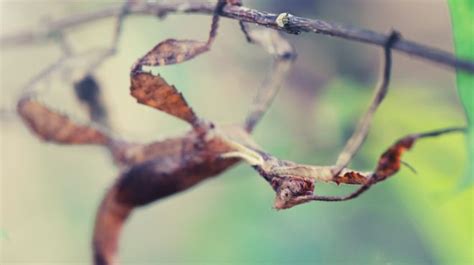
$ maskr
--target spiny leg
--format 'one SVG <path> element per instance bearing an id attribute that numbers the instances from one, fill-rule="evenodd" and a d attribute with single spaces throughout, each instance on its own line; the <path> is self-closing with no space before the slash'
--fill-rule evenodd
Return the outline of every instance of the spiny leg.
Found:
<path id="1" fill-rule="evenodd" d="M 226 3 L 226 0 L 219 0 L 216 5 L 212 19 L 208 40 L 204 42 L 192 40 L 182 40 L 168 39 L 160 43 L 138 60 L 132 68 L 131 77 L 131 86 L 130 88 L 132 96 L 136 98 L 139 103 L 146 105 L 165 112 L 189 123 L 194 128 L 201 128 L 202 126 L 198 117 L 186 101 L 182 94 L 177 90 L 175 86 L 169 85 L 160 75 L 156 76 L 151 73 L 142 71 L 142 66 L 160 66 L 180 63 L 189 60 L 202 53 L 208 51 L 214 40 L 217 34 L 218 24 L 221 12 Z"/>
<path id="2" fill-rule="evenodd" d="M 324 196 L 312 195 L 305 198 L 301 197 L 299 203 L 310 200 L 325 201 L 344 201 L 356 198 L 357 197 L 366 191 L 373 185 L 384 180 L 398 172 L 402 163 L 401 157 L 404 152 L 412 148 L 412 147 L 418 139 L 438 136 L 449 133 L 458 132 L 466 132 L 466 128 L 447 128 L 445 129 L 437 130 L 428 132 L 409 135 L 400 139 L 382 154 L 379 160 L 376 168 L 374 172 L 366 176 L 368 180 L 366 184 L 363 185 L 358 189 L 352 193 L 346 196 Z"/>
<path id="3" fill-rule="evenodd" d="M 209 50 L 217 35 L 218 24 L 223 7 L 226 5 L 226 0 L 218 0 L 218 1 L 214 10 L 214 14 L 212 18 L 211 27 L 207 41 L 185 40 L 168 39 L 159 43 L 146 54 L 137 61 L 132 67 L 132 73 L 141 72 L 142 66 L 160 66 L 181 63 L 191 59 Z"/>
<path id="4" fill-rule="evenodd" d="M 350 138 L 347 142 L 344 148 L 338 157 L 335 167 L 333 170 L 333 175 L 338 175 L 350 162 L 366 138 L 375 113 L 377 109 L 382 102 L 387 93 L 390 80 L 392 60 L 391 52 L 391 48 L 393 45 L 400 37 L 399 33 L 394 31 L 387 39 L 384 48 L 384 65 L 381 83 L 374 92 L 374 97 L 368 110 L 358 123 L 357 127 Z"/>
<path id="5" fill-rule="evenodd" d="M 466 128 L 449 128 L 429 132 L 409 135 L 397 141 L 381 155 L 376 168 L 374 172 L 363 172 L 344 168 L 339 175 L 332 175 L 333 166 L 317 166 L 298 164 L 291 161 L 287 161 L 278 159 L 269 154 L 236 143 L 228 142 L 234 150 L 221 156 L 225 158 L 240 158 L 246 161 L 253 166 L 266 181 L 270 184 L 276 193 L 276 197 L 274 205 L 276 209 L 285 209 L 290 208 L 296 205 L 315 200 L 326 201 L 343 201 L 355 198 L 366 191 L 373 185 L 384 180 L 398 172 L 402 163 L 401 157 L 403 153 L 411 148 L 417 139 L 442 135 L 447 133 L 458 132 L 465 132 Z M 329 181 L 338 183 L 362 185 L 357 190 L 346 196 L 321 196 L 313 194 L 313 185 L 314 181 Z"/>

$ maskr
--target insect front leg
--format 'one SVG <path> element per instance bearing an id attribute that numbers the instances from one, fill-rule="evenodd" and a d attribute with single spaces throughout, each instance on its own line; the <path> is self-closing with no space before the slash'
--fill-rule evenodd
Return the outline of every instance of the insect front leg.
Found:
<path id="1" fill-rule="evenodd" d="M 205 52 L 209 51 L 217 35 L 218 25 L 219 27 L 220 14 L 226 4 L 226 0 L 218 0 L 214 10 L 210 30 L 207 41 L 185 40 L 168 39 L 159 43 L 147 53 L 139 59 L 132 67 L 132 74 L 134 73 L 141 72 L 143 66 L 161 66 L 181 63 L 189 60 Z"/>
<path id="2" fill-rule="evenodd" d="M 311 201 L 346 201 L 356 198 L 368 190 L 375 184 L 385 180 L 398 172 L 402 164 L 401 156 L 408 150 L 410 150 L 418 139 L 437 136 L 449 133 L 458 132 L 465 132 L 466 128 L 448 128 L 429 132 L 408 135 L 398 140 L 383 153 L 379 159 L 376 169 L 372 172 L 362 172 L 348 169 L 344 169 L 340 175 L 334 176 L 331 173 L 335 166 L 318 166 L 302 165 L 287 161 L 283 161 L 276 159 L 265 159 L 265 163 L 256 167 L 259 172 L 272 186 L 276 193 L 274 208 L 279 209 L 285 209 Z M 314 188 L 313 181 L 315 180 L 331 181 L 337 183 L 354 184 L 361 186 L 350 194 L 343 196 L 323 196 L 314 194 Z"/>
<path id="3" fill-rule="evenodd" d="M 408 135 L 402 138 L 397 141 L 383 153 L 379 159 L 376 169 L 371 173 L 367 173 L 366 178 L 369 180 L 363 185 L 352 193 L 346 196 L 324 196 L 312 195 L 300 199 L 303 203 L 311 200 L 322 201 L 345 201 L 353 199 L 365 192 L 372 186 L 377 183 L 383 181 L 398 172 L 402 163 L 401 157 L 403 153 L 411 149 L 418 139 L 438 136 L 449 133 L 458 132 L 466 133 L 466 128 L 447 128 L 428 132 Z"/>

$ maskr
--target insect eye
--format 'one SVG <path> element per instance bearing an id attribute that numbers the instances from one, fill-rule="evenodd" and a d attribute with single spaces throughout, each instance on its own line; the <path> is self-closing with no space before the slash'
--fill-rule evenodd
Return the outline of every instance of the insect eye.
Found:
<path id="1" fill-rule="evenodd" d="M 285 201 L 288 201 L 291 197 L 291 192 L 290 190 L 286 188 L 287 189 L 283 189 L 280 193 L 280 198 Z"/>

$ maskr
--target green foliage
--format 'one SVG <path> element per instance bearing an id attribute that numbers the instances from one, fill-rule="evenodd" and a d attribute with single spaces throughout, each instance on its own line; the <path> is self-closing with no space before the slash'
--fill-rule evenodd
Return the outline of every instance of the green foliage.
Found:
<path id="1" fill-rule="evenodd" d="M 452 23 L 456 55 L 464 59 L 474 60 L 474 26 L 474 1 L 470 0 L 450 0 L 448 1 L 451 14 Z M 474 183 L 474 167 L 472 162 L 474 159 L 474 75 L 458 71 L 457 76 L 457 84 L 458 92 L 466 113 L 467 120 L 469 125 L 468 142 L 469 153 L 471 162 L 466 177 L 462 183 L 463 187 Z"/>

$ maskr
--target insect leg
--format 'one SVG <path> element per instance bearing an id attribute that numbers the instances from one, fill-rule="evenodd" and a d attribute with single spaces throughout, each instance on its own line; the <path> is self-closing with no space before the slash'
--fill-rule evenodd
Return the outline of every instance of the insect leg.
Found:
<path id="1" fill-rule="evenodd" d="M 212 18 L 211 27 L 207 41 L 185 40 L 168 39 L 163 41 L 158 44 L 136 62 L 132 67 L 132 74 L 142 71 L 142 66 L 159 66 L 177 64 L 187 61 L 209 50 L 217 35 L 218 24 L 222 10 L 226 4 L 226 0 L 218 0 L 214 10 L 214 14 Z"/>
<path id="2" fill-rule="evenodd" d="M 374 172 L 368 175 L 367 174 L 368 182 L 352 193 L 346 196 L 324 196 L 312 195 L 304 199 L 307 201 L 309 200 L 326 201 L 344 201 L 356 198 L 357 197 L 366 191 L 373 185 L 384 180 L 398 172 L 402 163 L 401 161 L 401 157 L 404 152 L 412 148 L 417 139 L 438 136 L 448 133 L 459 132 L 466 132 L 466 128 L 447 128 L 428 132 L 409 135 L 400 139 L 383 153 L 380 158 L 377 166 Z"/>
<path id="3" fill-rule="evenodd" d="M 277 32 L 273 30 L 265 29 L 257 29 L 248 32 L 247 36 L 249 36 L 252 43 L 260 44 L 264 49 L 273 56 L 273 64 L 270 72 L 266 77 L 258 91 L 256 96 L 254 99 L 246 118 L 244 125 L 246 131 L 251 132 L 263 116 L 270 106 L 278 91 L 281 85 L 285 79 L 296 57 L 296 53 L 292 45 Z"/>
<path id="4" fill-rule="evenodd" d="M 360 120 L 355 130 L 338 157 L 335 168 L 332 175 L 338 175 L 342 169 L 346 167 L 352 159 L 366 138 L 375 113 L 377 109 L 385 97 L 388 90 L 390 79 L 392 62 L 391 49 L 393 45 L 400 37 L 399 33 L 394 31 L 387 39 L 384 49 L 384 66 L 382 74 L 382 80 L 380 84 L 374 92 L 374 97 L 368 110 Z"/>

